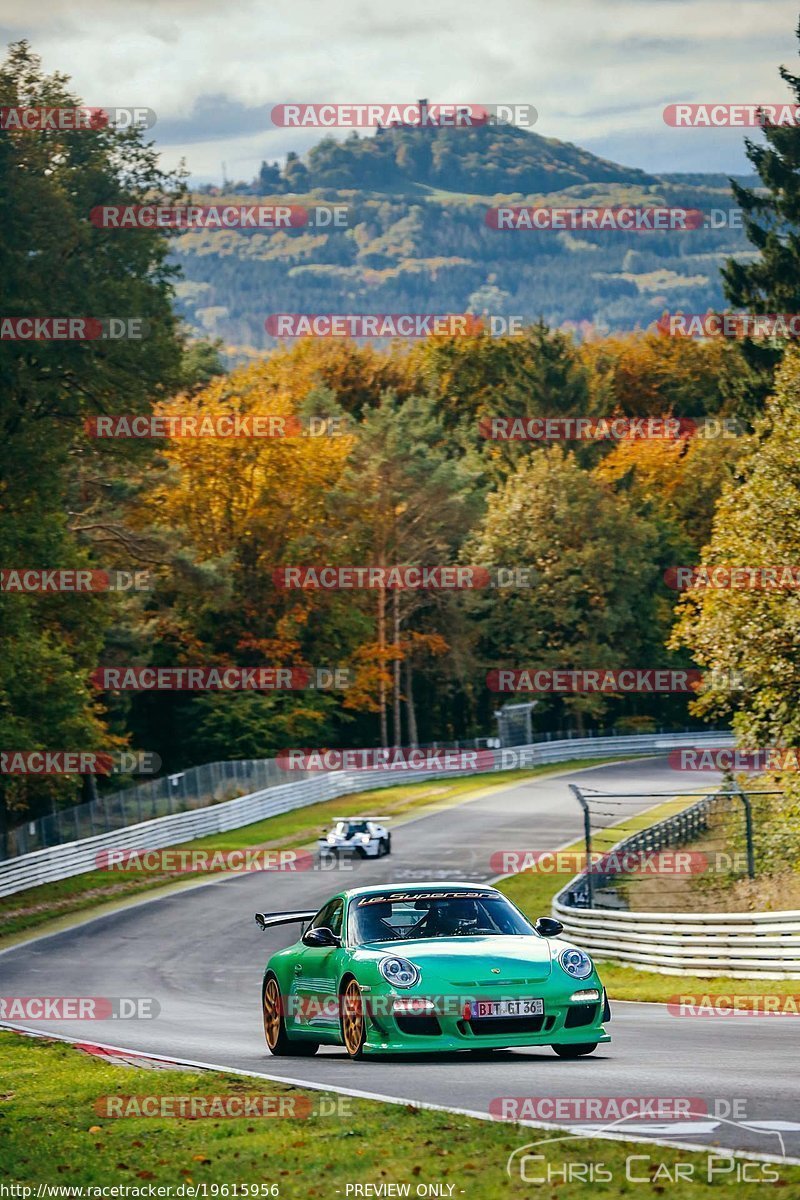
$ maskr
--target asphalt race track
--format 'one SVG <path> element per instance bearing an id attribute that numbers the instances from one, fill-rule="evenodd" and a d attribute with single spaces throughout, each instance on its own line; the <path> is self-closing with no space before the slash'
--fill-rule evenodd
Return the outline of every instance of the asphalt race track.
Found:
<path id="1" fill-rule="evenodd" d="M 370 882 L 491 878 L 490 855 L 506 847 L 553 849 L 582 835 L 581 811 L 566 785 L 571 780 L 607 790 L 667 792 L 677 779 L 663 758 L 618 763 L 539 779 L 395 826 L 392 857 L 353 863 L 349 869 L 227 876 L 138 904 L 7 950 L 0 955 L 0 993 L 6 996 L 154 996 L 161 1008 L 155 1020 L 37 1022 L 34 1028 L 139 1051 L 260 1073 L 267 1076 L 486 1113 L 493 1098 L 505 1096 L 562 1097 L 695 1097 L 704 1100 L 711 1116 L 658 1124 L 629 1121 L 615 1128 L 626 1135 L 800 1158 L 800 1018 L 674 1017 L 661 1005 L 617 1003 L 609 1029 L 613 1039 L 589 1058 L 560 1061 L 549 1048 L 351 1062 L 339 1048 L 324 1048 L 312 1059 L 275 1059 L 265 1050 L 260 1013 L 260 986 L 264 963 L 271 952 L 295 939 L 291 928 L 262 934 L 253 921 L 254 910 L 315 908 L 341 887 Z M 681 788 L 707 786 L 714 778 L 707 772 L 681 776 Z M 601 1124 L 574 1126 L 587 1131 L 606 1127 Z"/>

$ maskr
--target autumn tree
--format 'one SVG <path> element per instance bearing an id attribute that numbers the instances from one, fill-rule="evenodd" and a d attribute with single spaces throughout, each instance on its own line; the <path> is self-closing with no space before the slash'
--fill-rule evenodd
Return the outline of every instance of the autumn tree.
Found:
<path id="1" fill-rule="evenodd" d="M 694 588 L 682 599 L 673 645 L 689 647 L 694 658 L 709 672 L 709 684 L 693 704 L 699 715 L 731 715 L 740 744 L 748 747 L 800 745 L 800 597 L 795 589 L 754 588 Z M 775 394 L 769 398 L 735 478 L 724 487 L 715 518 L 712 533 L 701 560 L 704 565 L 757 567 L 786 565 L 795 569 L 800 561 L 800 353 L 792 349 L 778 373 Z"/>
<path id="2" fill-rule="evenodd" d="M 662 665 L 666 657 L 662 644 L 671 609 L 664 588 L 659 586 L 662 554 L 660 530 L 656 522 L 639 514 L 637 505 L 580 467 L 573 455 L 556 446 L 522 460 L 513 475 L 489 498 L 488 511 L 463 551 L 471 560 L 527 572 L 531 586 L 505 587 L 471 600 L 486 669 L 505 668 L 613 669 Z M 597 693 L 565 697 L 563 707 L 581 729 L 586 718 L 599 718 L 608 707 L 608 698 Z"/>
<path id="3" fill-rule="evenodd" d="M 693 563 L 710 534 L 716 503 L 723 486 L 732 476 L 736 462 L 743 449 L 745 439 L 718 423 L 707 427 L 715 436 L 704 436 L 702 425 L 696 434 L 652 439 L 630 438 L 616 443 L 594 468 L 596 478 L 625 488 L 630 501 L 674 528 L 664 532 L 674 553 Z"/>
<path id="4" fill-rule="evenodd" d="M 344 545 L 359 565 L 414 565 L 432 566 L 454 564 L 460 544 L 481 508 L 480 469 L 474 455 L 453 456 L 433 397 L 413 397 L 402 404 L 395 394 L 386 393 L 379 407 L 367 412 L 358 428 L 353 452 L 342 478 L 342 489 L 335 503 L 346 516 L 347 532 Z M 446 646 L 446 621 L 442 621 L 443 628 L 413 631 L 412 621 L 421 610 L 437 605 L 446 607 L 447 599 L 437 593 L 379 588 L 376 595 L 374 645 L 363 649 L 366 691 L 372 692 L 379 715 L 381 744 L 388 745 L 388 710 L 391 691 L 394 744 L 401 744 L 401 661 L 406 659 L 406 696 L 409 732 L 413 741 L 417 726 L 413 697 L 413 666 L 422 656 L 443 654 Z"/>
<path id="5" fill-rule="evenodd" d="M 247 665 L 323 666 L 361 633 L 356 613 L 346 611 L 343 599 L 322 597 L 316 603 L 305 593 L 282 590 L 274 575 L 287 564 L 318 559 L 323 552 L 329 493 L 340 476 L 353 440 L 330 392 L 309 393 L 302 400 L 271 373 L 268 364 L 257 363 L 216 378 L 198 393 L 180 394 L 157 407 L 157 415 L 200 419 L 204 416 L 272 419 L 275 437 L 176 437 L 163 444 L 163 469 L 151 472 L 149 488 L 138 499 L 130 519 L 139 530 L 183 546 L 191 562 L 178 571 L 174 561 L 163 574 L 158 591 L 142 607 L 138 651 L 171 665 L 208 662 Z M 231 694 L 217 701 L 148 696 L 146 712 L 138 705 L 139 717 L 157 738 L 159 729 L 168 732 L 173 754 L 196 710 L 207 730 L 216 718 L 229 730 L 238 712 L 243 728 L 233 740 L 250 746 L 249 757 L 265 755 L 281 747 L 293 731 L 326 730 L 330 704 L 324 697 L 301 694 L 256 703 Z M 323 408 L 336 425 L 312 424 L 304 413 L 308 405 L 319 415 Z M 272 732 L 266 741 L 256 741 L 268 727 Z M 201 754 L 196 735 L 190 743 Z M 224 705 L 231 711 L 222 719 Z"/>
<path id="6" fill-rule="evenodd" d="M 696 339 L 670 336 L 663 331 L 643 334 L 618 335 L 582 343 L 577 353 L 588 372 L 592 414 L 610 415 L 616 412 L 628 416 L 700 418 L 730 414 L 734 408 L 735 381 L 744 366 L 738 345 L 724 339 Z"/>

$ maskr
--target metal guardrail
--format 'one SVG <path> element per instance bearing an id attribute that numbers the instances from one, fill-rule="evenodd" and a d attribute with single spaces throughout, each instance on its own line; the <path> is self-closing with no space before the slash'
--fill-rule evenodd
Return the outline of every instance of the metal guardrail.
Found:
<path id="1" fill-rule="evenodd" d="M 611 960 L 654 973 L 767 980 L 800 979 L 800 910 L 757 913 L 723 913 L 643 912 L 585 907 L 589 890 L 585 873 L 575 877 L 553 900 L 552 914 L 563 923 L 565 935 L 599 960 Z M 685 843 L 707 828 L 709 813 L 724 799 L 733 802 L 737 798 L 728 792 L 705 797 L 684 810 L 626 838 L 606 852 L 609 856 L 644 850 L 650 852 Z M 593 871 L 593 887 L 621 877 Z"/>
<path id="2" fill-rule="evenodd" d="M 113 831 L 40 850 L 0 862 L 0 896 L 95 870 L 99 853 L 109 849 L 159 849 L 251 824 L 273 815 L 341 796 L 398 784 L 465 774 L 463 770 L 442 771 L 374 770 L 360 772 L 324 772 L 296 782 L 269 787 L 235 799 L 190 811 L 159 817 Z M 500 772 L 516 767 L 562 762 L 580 758 L 609 757 L 653 753 L 668 747 L 733 745 L 732 735 L 726 733 L 686 732 L 673 734 L 648 734 L 603 738 L 567 739 L 497 751 L 495 771 Z"/>
<path id="3" fill-rule="evenodd" d="M 739 979 L 800 979 L 800 911 L 710 914 L 631 912 L 572 908 L 556 900 L 553 905 L 553 915 L 563 923 L 566 937 L 601 961 L 608 960 L 634 966 L 641 970 L 672 975 L 691 975 L 705 978 L 723 976 Z"/>

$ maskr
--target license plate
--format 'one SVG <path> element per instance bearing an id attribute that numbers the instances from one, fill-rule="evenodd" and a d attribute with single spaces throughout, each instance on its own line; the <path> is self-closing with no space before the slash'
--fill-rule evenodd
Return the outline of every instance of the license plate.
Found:
<path id="1" fill-rule="evenodd" d="M 539 1016 L 544 1014 L 543 999 L 539 998 L 526 998 L 508 1001 L 476 1001 L 471 1003 L 471 1017 L 474 1019 L 503 1017 Z"/>

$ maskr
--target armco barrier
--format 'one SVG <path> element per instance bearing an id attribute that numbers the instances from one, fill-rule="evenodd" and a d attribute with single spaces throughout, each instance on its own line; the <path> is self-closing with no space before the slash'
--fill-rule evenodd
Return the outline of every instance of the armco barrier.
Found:
<path id="1" fill-rule="evenodd" d="M 160 849 L 198 838 L 238 828 L 274 815 L 348 794 L 415 781 L 463 775 L 465 771 L 393 771 L 377 770 L 353 773 L 327 772 L 296 782 L 273 786 L 223 803 L 149 820 L 109 833 L 70 842 L 0 862 L 0 896 L 94 870 L 98 853 L 105 849 Z M 732 736 L 723 732 L 687 732 L 672 734 L 645 734 L 603 738 L 564 739 L 497 752 L 498 764 L 494 770 L 500 772 L 522 763 L 527 766 L 564 762 L 572 759 L 646 754 L 683 746 L 732 746 Z"/>
<path id="2" fill-rule="evenodd" d="M 692 975 L 702 977 L 725 976 L 740 979 L 800 979 L 800 911 L 760 913 L 661 913 L 571 908 L 557 901 L 553 905 L 553 915 L 563 923 L 565 936 L 598 959 L 632 965 L 641 970 L 672 975 Z"/>
<path id="3" fill-rule="evenodd" d="M 656 973 L 705 977 L 724 976 L 740 979 L 800 979 L 800 911 L 779 911 L 764 913 L 726 913 L 644 912 L 585 907 L 587 893 L 585 873 L 578 875 L 554 898 L 552 914 L 563 923 L 565 935 L 600 961 L 609 960 Z M 735 798 L 723 792 L 696 802 L 687 809 L 629 837 L 606 852 L 610 855 L 642 850 L 654 853 L 668 846 L 685 843 L 702 830 L 715 803 Z M 613 879 L 600 872 L 595 878 L 599 887 Z"/>

